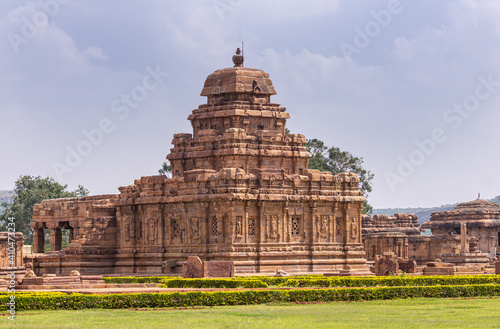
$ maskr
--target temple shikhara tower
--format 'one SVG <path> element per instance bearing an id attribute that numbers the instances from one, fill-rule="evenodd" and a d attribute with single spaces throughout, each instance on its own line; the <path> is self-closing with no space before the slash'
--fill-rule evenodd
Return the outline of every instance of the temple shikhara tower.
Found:
<path id="1" fill-rule="evenodd" d="M 358 187 L 358 177 L 351 173 L 332 174 L 308 169 L 309 154 L 305 146 L 306 138 L 299 134 L 286 134 L 285 127 L 289 115 L 284 107 L 270 101 L 276 92 L 268 74 L 262 70 L 244 67 L 239 48 L 233 59 L 234 67 L 217 70 L 208 76 L 200 95 L 208 99 L 188 116 L 193 132 L 174 134 L 171 152 L 167 156 L 172 168 L 172 179 L 162 175 L 142 177 L 129 186 L 119 187 L 119 194 L 70 199 L 46 200 L 34 207 L 33 223 L 36 258 L 35 273 L 66 273 L 78 269 L 82 274 L 135 273 L 179 273 L 183 262 L 190 256 L 197 256 L 204 260 L 234 261 L 235 273 L 274 273 L 280 269 L 291 273 L 312 272 L 357 275 L 369 275 L 361 239 L 361 212 L 364 199 Z M 69 229 L 69 247 L 61 251 L 61 229 Z M 49 228 L 51 251 L 43 254 L 44 233 Z"/>

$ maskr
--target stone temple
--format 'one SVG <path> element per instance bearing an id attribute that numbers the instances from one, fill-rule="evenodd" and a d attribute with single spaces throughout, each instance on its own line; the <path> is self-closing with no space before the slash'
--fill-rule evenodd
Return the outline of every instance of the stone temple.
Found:
<path id="1" fill-rule="evenodd" d="M 197 256 L 206 261 L 232 261 L 236 273 L 275 273 L 278 269 L 294 273 L 315 272 L 348 275 L 369 275 L 361 238 L 361 214 L 364 198 L 358 188 L 358 177 L 351 173 L 332 174 L 308 169 L 309 154 L 305 146 L 306 140 L 302 134 L 287 134 L 284 129 L 289 115 L 284 107 L 271 102 L 271 96 L 277 94 L 268 74 L 262 70 L 244 67 L 239 49 L 233 59 L 234 67 L 217 70 L 207 77 L 201 95 L 207 97 L 207 103 L 199 106 L 189 116 L 193 131 L 174 135 L 171 152 L 167 157 L 172 167 L 172 179 L 162 175 L 142 177 L 129 186 L 119 187 L 119 194 L 69 199 L 47 200 L 35 206 L 33 220 L 35 252 L 34 269 L 37 274 L 50 273 L 67 274 L 74 270 L 87 274 L 180 273 L 187 256 Z M 61 250 L 61 229 L 69 229 L 69 247 Z M 50 229 L 51 252 L 44 252 L 44 231 Z"/>
<path id="2" fill-rule="evenodd" d="M 500 205 L 495 203 L 478 198 L 478 199 L 460 204 L 453 209 L 447 211 L 432 213 L 429 221 L 422 224 L 422 229 L 431 229 L 433 235 L 461 235 L 462 225 L 465 225 L 468 236 L 478 239 L 478 247 L 481 252 L 486 253 L 491 252 L 493 258 L 496 254 L 498 248 L 500 251 Z"/>

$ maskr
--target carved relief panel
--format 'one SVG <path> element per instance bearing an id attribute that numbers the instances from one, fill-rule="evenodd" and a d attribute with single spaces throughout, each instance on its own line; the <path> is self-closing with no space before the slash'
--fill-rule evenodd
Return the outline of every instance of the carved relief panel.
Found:
<path id="1" fill-rule="evenodd" d="M 235 223 L 235 234 L 237 238 L 241 238 L 243 235 L 243 217 L 241 216 L 236 216 Z"/>
<path id="2" fill-rule="evenodd" d="M 191 242 L 197 244 L 201 243 L 201 221 L 199 217 L 193 217 L 192 219 L 191 217 L 190 226 L 191 231 L 190 234 L 191 238 Z"/>
<path id="3" fill-rule="evenodd" d="M 344 227 L 343 222 L 343 217 L 337 216 L 335 219 L 334 228 L 335 238 L 335 242 L 338 243 L 344 243 L 343 234 Z"/>
<path id="4" fill-rule="evenodd" d="M 361 243 L 361 209 L 360 205 L 351 205 L 349 204 L 346 208 L 346 213 L 347 219 L 349 226 L 348 232 L 349 241 L 347 242 L 354 243 Z"/>
<path id="5" fill-rule="evenodd" d="M 135 237 L 135 224 L 134 217 L 135 219 L 134 210 L 135 207 L 131 206 L 125 206 L 121 208 L 121 211 L 117 211 L 117 220 L 121 229 L 120 232 L 120 239 L 122 245 L 126 245 L 134 243 Z"/>
<path id="6" fill-rule="evenodd" d="M 283 209 L 275 204 L 269 204 L 264 203 L 264 210 L 265 214 L 263 217 L 264 222 L 262 226 L 264 235 L 267 241 L 276 242 L 281 240 L 283 225 L 279 223 L 283 222 L 282 216 L 283 218 Z"/>
<path id="7" fill-rule="evenodd" d="M 350 237 L 352 241 L 353 242 L 357 242 L 359 234 L 359 226 L 358 221 L 356 217 L 351 217 L 351 224 Z"/>
<path id="8" fill-rule="evenodd" d="M 171 236 L 172 244 L 182 244 L 186 243 L 186 213 L 185 209 L 184 204 L 181 204 L 172 206 L 172 213 L 170 217 L 171 223 L 170 221 Z"/>
<path id="9" fill-rule="evenodd" d="M 267 237 L 270 238 L 276 238 L 278 234 L 278 216 L 276 215 L 268 215 L 266 216 L 267 230 Z"/>
<path id="10" fill-rule="evenodd" d="M 146 235 L 146 243 L 150 245 L 154 244 L 156 240 L 157 242 L 158 240 L 158 229 L 157 231 L 158 223 L 158 219 L 156 218 L 151 218 L 151 217 L 146 219 L 146 228 L 147 226 Z"/>
<path id="11" fill-rule="evenodd" d="M 161 238 L 162 238 L 159 227 L 161 226 L 162 212 L 163 205 L 159 204 L 154 205 L 145 205 L 141 206 L 142 210 L 141 219 L 139 227 L 139 234 L 141 235 L 142 245 L 153 245 L 162 243 Z"/>

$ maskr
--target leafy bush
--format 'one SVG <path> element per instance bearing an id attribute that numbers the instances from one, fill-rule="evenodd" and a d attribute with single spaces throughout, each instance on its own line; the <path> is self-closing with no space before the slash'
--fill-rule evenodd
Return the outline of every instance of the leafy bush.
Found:
<path id="1" fill-rule="evenodd" d="M 159 276 L 141 277 L 105 277 L 104 281 L 109 284 L 116 283 L 164 283 L 163 287 L 178 288 L 236 288 L 241 287 L 252 288 L 272 286 L 287 287 L 363 287 L 386 286 L 418 286 L 441 285 L 458 285 L 481 284 L 500 284 L 500 275 L 447 276 L 398 276 L 364 277 L 325 277 L 322 275 L 308 275 L 304 276 L 277 277 L 267 276 L 259 276 L 211 279 L 185 279 L 178 277 Z M 250 283 L 245 283 L 249 280 L 253 281 Z"/>
<path id="2" fill-rule="evenodd" d="M 201 278 L 169 279 L 165 280 L 161 287 L 172 288 L 242 288 L 265 288 L 269 286 L 266 283 L 259 279 L 253 278 L 244 278 L 238 277 L 236 278 L 221 278 L 211 279 Z"/>
<path id="3" fill-rule="evenodd" d="M 292 277 L 278 286 L 282 287 L 360 287 L 393 286 L 423 286 L 446 285 L 460 285 L 483 284 L 500 284 L 500 275 L 473 275 L 471 276 L 391 276 L 369 277 L 336 277 L 310 278 L 298 278 Z"/>
<path id="4" fill-rule="evenodd" d="M 241 305 L 288 302 L 294 303 L 373 300 L 425 297 L 441 298 L 446 297 L 461 297 L 500 296 L 500 284 L 478 284 L 474 285 L 451 285 L 417 286 L 385 287 L 324 289 L 266 290 L 224 291 L 213 292 L 159 293 L 102 294 L 66 294 L 58 292 L 15 293 L 16 310 L 32 310 L 79 309 L 102 308 L 106 309 L 119 308 L 143 308 L 174 307 Z M 4 312 L 7 308 L 10 298 L 7 294 L 0 294 L 0 307 Z"/>
<path id="5" fill-rule="evenodd" d="M 137 277 L 133 277 L 130 276 L 126 277 L 104 277 L 103 280 L 104 280 L 106 284 L 117 284 L 138 283 L 160 283 L 164 282 L 164 280 L 171 278 L 179 278 L 177 277 L 157 276 Z"/>

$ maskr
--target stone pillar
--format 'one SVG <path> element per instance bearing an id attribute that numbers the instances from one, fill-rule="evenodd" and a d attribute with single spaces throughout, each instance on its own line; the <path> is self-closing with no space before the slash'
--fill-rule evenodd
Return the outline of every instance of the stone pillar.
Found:
<path id="1" fill-rule="evenodd" d="M 357 243 L 362 244 L 362 213 L 363 207 L 361 203 L 358 208 L 357 219 L 356 218 L 357 226 Z"/>
<path id="2" fill-rule="evenodd" d="M 264 204 L 261 202 L 259 202 L 258 205 L 258 216 L 259 220 L 258 221 L 258 225 L 256 225 L 256 229 L 258 226 L 258 235 L 257 233 L 259 243 L 263 242 L 264 239 L 265 217 L 263 213 L 264 209 Z"/>
<path id="3" fill-rule="evenodd" d="M 288 202 L 285 202 L 283 209 L 284 215 L 283 214 L 284 228 L 284 234 L 283 241 L 288 243 L 291 239 L 291 228 L 290 217 L 289 213 Z"/>
<path id="4" fill-rule="evenodd" d="M 465 221 L 460 224 L 461 228 L 461 248 L 460 252 L 467 253 L 469 252 L 469 247 L 467 241 L 467 229 Z"/>
<path id="5" fill-rule="evenodd" d="M 60 251 L 62 248 L 62 234 L 61 229 L 57 227 L 58 228 L 52 228 L 50 233 L 50 237 L 51 251 Z"/>
<path id="6" fill-rule="evenodd" d="M 341 227 L 343 227 L 342 236 L 343 234 L 343 244 L 346 245 L 348 244 L 350 240 L 351 230 L 351 226 L 349 222 L 349 217 L 351 205 L 350 203 L 343 203 L 342 215 L 342 222 Z"/>
<path id="7" fill-rule="evenodd" d="M 44 229 L 42 228 L 36 228 L 35 226 L 34 230 L 33 235 L 34 253 L 44 253 L 44 246 L 45 242 Z"/>
<path id="8" fill-rule="evenodd" d="M 70 228 L 69 231 L 69 237 L 68 241 L 69 239 L 68 243 L 71 243 L 75 238 L 74 232 L 74 228 Z"/>
<path id="9" fill-rule="evenodd" d="M 310 202 L 309 205 L 310 210 L 309 223 L 309 243 L 314 243 L 318 241 L 316 240 L 319 240 L 317 236 L 317 229 L 316 224 L 317 220 L 316 215 L 317 217 L 317 211 L 318 211 L 316 202 Z"/>

